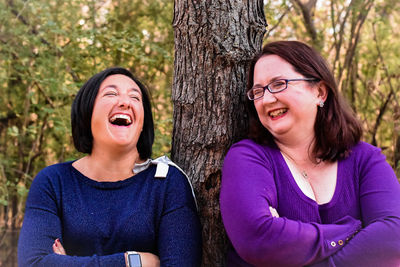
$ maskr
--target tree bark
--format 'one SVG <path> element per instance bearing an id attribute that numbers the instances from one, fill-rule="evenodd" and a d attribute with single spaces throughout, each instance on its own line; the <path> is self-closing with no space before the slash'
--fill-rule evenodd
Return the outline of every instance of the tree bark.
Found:
<path id="1" fill-rule="evenodd" d="M 264 35 L 266 31 L 266 24 L 262 0 L 235 1 L 235 0 L 192 1 L 174 0 L 174 19 L 173 23 L 175 43 L 174 79 L 172 93 L 172 98 L 174 106 L 174 125 L 172 143 L 172 159 L 185 170 L 191 179 L 196 195 L 203 228 L 203 266 L 224 266 L 225 252 L 228 243 L 222 223 L 219 208 L 219 193 L 221 177 L 221 169 L 224 157 L 231 144 L 241 138 L 246 131 L 247 126 L 244 102 L 246 82 L 246 74 L 249 61 L 261 48 Z"/>

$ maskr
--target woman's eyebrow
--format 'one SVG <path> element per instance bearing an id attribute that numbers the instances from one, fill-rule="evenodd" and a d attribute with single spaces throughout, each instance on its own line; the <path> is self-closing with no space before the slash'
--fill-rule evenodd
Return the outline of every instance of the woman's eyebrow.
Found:
<path id="1" fill-rule="evenodd" d="M 140 94 L 142 93 L 140 89 L 135 87 L 131 88 L 130 91 L 132 91 L 136 92 Z"/>
<path id="2" fill-rule="evenodd" d="M 105 86 L 99 90 L 102 91 L 108 88 L 115 89 L 117 89 L 117 86 L 115 85 L 107 85 Z"/>
<path id="3" fill-rule="evenodd" d="M 253 87 L 262 87 L 266 86 L 266 85 L 271 83 L 272 82 L 276 81 L 277 80 L 284 79 L 282 75 L 277 75 L 279 76 L 275 76 L 268 80 L 270 81 L 264 85 L 258 83 L 253 85 Z"/>

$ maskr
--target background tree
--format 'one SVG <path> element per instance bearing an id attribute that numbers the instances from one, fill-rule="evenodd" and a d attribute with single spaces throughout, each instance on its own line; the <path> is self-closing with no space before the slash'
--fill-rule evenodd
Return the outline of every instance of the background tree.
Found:
<path id="1" fill-rule="evenodd" d="M 203 266 L 224 266 L 226 240 L 219 210 L 219 194 L 222 162 L 227 150 L 233 142 L 243 135 L 246 129 L 244 99 L 247 66 L 249 61 L 261 48 L 266 26 L 262 0 L 234 1 L 214 1 L 208 2 L 175 0 L 173 27 L 175 39 L 175 58 L 173 92 L 172 97 L 174 105 L 174 126 L 172 144 L 172 159 L 184 169 L 192 180 L 197 198 L 203 229 Z"/>
<path id="2" fill-rule="evenodd" d="M 261 1 L 245 1 L 241 3 L 234 1 L 216 1 L 201 3 L 175 0 L 174 16 L 175 48 L 175 66 L 173 90 L 174 116 L 174 126 L 172 148 L 172 158 L 185 169 L 191 178 L 198 198 L 203 226 L 204 254 L 204 266 L 220 266 L 223 262 L 224 249 L 226 245 L 218 205 L 222 159 L 229 146 L 246 131 L 245 114 L 242 101 L 246 80 L 246 64 L 252 54 L 259 50 L 265 24 L 264 16 L 260 9 Z M 396 93 L 398 80 L 391 78 L 398 69 L 395 62 L 388 67 L 387 60 L 391 57 L 389 52 L 385 55 L 382 49 L 392 41 L 379 34 L 396 35 L 397 29 L 392 28 L 394 20 L 398 26 L 398 12 L 399 4 L 392 1 L 355 0 L 343 1 L 291 0 L 293 1 L 270 1 L 266 3 L 267 20 L 272 17 L 272 29 L 266 42 L 276 39 L 297 39 L 309 43 L 329 59 L 341 90 L 363 122 L 366 133 L 363 139 L 383 149 L 392 165 L 396 168 L 398 164 L 398 132 L 399 124 L 395 119 L 400 117 Z M 389 50 L 397 59 L 399 52 Z M 388 118 L 388 123 L 382 128 L 383 119 Z M 395 113 L 388 113 L 391 108 Z"/>
<path id="3" fill-rule="evenodd" d="M 70 106 L 75 95 L 82 83 L 95 73 L 107 67 L 118 65 L 129 68 L 150 86 L 155 111 L 156 133 L 155 153 L 164 154 L 170 150 L 170 135 L 165 134 L 172 131 L 172 107 L 169 100 L 172 80 L 172 64 L 173 36 L 171 26 L 173 3 L 159 0 L 145 1 L 133 0 L 106 1 L 78 0 L 74 1 L 48 0 L 27 1 L 23 0 L 0 0 L 0 11 L 0 99 L 0 265 L 11 266 L 16 265 L 15 254 L 17 230 L 21 226 L 25 199 L 33 178 L 40 169 L 49 164 L 79 158 L 79 154 L 75 152 L 70 135 Z M 13 236 L 9 237 L 10 229 Z"/>
<path id="4" fill-rule="evenodd" d="M 13 266 L 16 242 L 5 235 L 12 228 L 16 234 L 22 222 L 24 202 L 32 180 L 38 171 L 46 165 L 79 157 L 71 144 L 69 115 L 72 99 L 84 81 L 100 70 L 113 65 L 121 65 L 130 69 L 149 85 L 153 99 L 156 136 L 153 157 L 170 152 L 172 133 L 172 121 L 171 84 L 174 83 L 173 99 L 176 107 L 173 157 L 192 175 L 198 196 L 204 225 L 205 263 L 214 266 L 223 265 L 223 250 L 227 242 L 220 224 L 218 204 L 221 158 L 230 144 L 243 133 L 245 122 L 241 100 L 245 83 L 246 62 L 260 45 L 265 24 L 260 20 L 263 7 L 269 26 L 263 41 L 296 39 L 313 45 L 329 60 L 342 90 L 362 121 L 365 131 L 363 139 L 381 147 L 400 178 L 400 79 L 400 2 L 396 0 L 316 0 L 236 1 L 197 1 L 186 3 L 178 0 L 174 1 L 152 0 L 76 0 L 72 1 L 50 0 L 0 0 L 0 115 L 0 265 Z M 177 66 L 173 80 L 174 31 L 177 51 L 175 61 Z"/>
<path id="5" fill-rule="evenodd" d="M 282 39 L 298 39 L 311 44 L 327 58 L 331 65 L 341 90 L 363 123 L 365 132 L 363 139 L 381 148 L 386 155 L 388 160 L 396 171 L 398 177 L 400 177 L 400 119 L 400 113 L 399 101 L 400 93 L 399 84 L 400 70 L 399 65 L 400 43 L 396 41 L 400 36 L 400 2 L 393 0 L 386 1 L 380 0 L 338 0 L 332 1 L 302 0 L 282 1 L 268 1 L 265 7 L 267 19 L 271 27 L 268 33 L 267 41 Z"/>

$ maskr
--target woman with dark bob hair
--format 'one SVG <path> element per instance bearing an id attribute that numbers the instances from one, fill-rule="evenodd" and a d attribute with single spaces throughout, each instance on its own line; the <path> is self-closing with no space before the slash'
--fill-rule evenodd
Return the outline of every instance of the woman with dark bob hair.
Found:
<path id="1" fill-rule="evenodd" d="M 227 258 L 227 266 L 400 266 L 400 185 L 392 169 L 379 149 L 360 140 L 362 134 L 361 125 L 338 91 L 333 75 L 324 59 L 313 49 L 304 43 L 293 41 L 279 41 L 267 44 L 257 56 L 251 61 L 246 94 L 250 120 L 248 139 L 242 140 L 231 147 L 224 161 L 220 199 L 222 219 L 232 246 Z"/>
<path id="2" fill-rule="evenodd" d="M 88 155 L 75 161 L 56 164 L 45 168 L 34 179 L 27 199 L 25 215 L 18 247 L 19 266 L 150 266 L 199 266 L 201 262 L 201 230 L 192 188 L 185 174 L 165 157 L 154 160 L 150 159 L 154 137 L 154 129 L 149 95 L 143 84 L 126 69 L 117 67 L 104 70 L 90 78 L 79 91 L 72 105 L 71 114 L 72 131 L 74 144 L 77 150 Z"/>

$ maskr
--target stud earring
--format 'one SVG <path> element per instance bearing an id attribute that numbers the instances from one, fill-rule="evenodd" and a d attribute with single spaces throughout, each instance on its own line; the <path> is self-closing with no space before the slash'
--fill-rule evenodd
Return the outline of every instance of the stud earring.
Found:
<path id="1" fill-rule="evenodd" d="M 322 100 L 320 100 L 318 104 L 319 106 L 319 107 L 323 108 L 324 106 L 324 101 Z"/>

